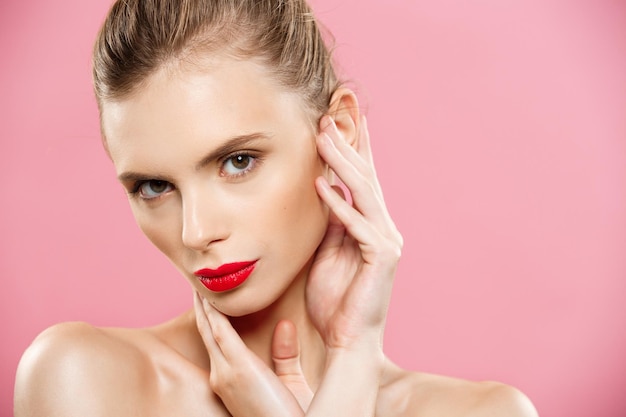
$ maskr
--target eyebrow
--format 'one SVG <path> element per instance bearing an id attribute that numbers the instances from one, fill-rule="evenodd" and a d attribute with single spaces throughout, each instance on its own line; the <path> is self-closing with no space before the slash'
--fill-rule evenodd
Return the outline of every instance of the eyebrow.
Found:
<path id="1" fill-rule="evenodd" d="M 195 169 L 199 170 L 214 161 L 242 148 L 252 142 L 259 140 L 268 140 L 272 137 L 270 134 L 261 132 L 254 133 L 236 136 L 229 139 L 217 148 L 210 152 L 205 156 L 195 165 Z M 138 172 L 129 171 L 121 173 L 118 177 L 119 182 L 125 182 L 151 179 L 164 180 L 162 181 L 173 182 L 168 176 L 154 175 L 148 175 Z"/>
<path id="2" fill-rule="evenodd" d="M 230 139 L 216 149 L 212 151 L 203 158 L 196 165 L 196 170 L 199 170 L 215 160 L 220 158 L 240 149 L 251 142 L 259 140 L 268 140 L 271 136 L 266 133 L 259 132 L 255 133 L 237 136 Z"/>

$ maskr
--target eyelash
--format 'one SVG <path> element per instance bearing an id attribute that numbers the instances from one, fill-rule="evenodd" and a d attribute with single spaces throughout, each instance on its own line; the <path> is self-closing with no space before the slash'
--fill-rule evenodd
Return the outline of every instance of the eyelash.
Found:
<path id="1" fill-rule="evenodd" d="M 261 161 L 260 156 L 256 155 L 249 151 L 239 151 L 234 153 L 233 153 L 220 160 L 220 176 L 227 177 L 228 179 L 237 180 L 247 175 L 256 168 Z M 136 181 L 129 192 L 133 196 L 137 196 L 143 200 L 148 201 L 157 199 L 168 192 L 174 189 L 174 185 L 167 181 L 156 179 L 145 179 Z M 141 188 L 146 184 L 152 182 L 162 182 L 167 184 L 172 189 L 151 198 L 147 198 L 141 195 Z M 249 168 L 248 166 L 242 171 L 238 173 L 230 175 L 223 173 L 224 167 L 228 161 L 231 161 L 238 157 L 246 157 L 250 158 Z"/>
<path id="2" fill-rule="evenodd" d="M 129 192 L 132 196 L 136 196 L 146 201 L 155 200 L 162 196 L 167 192 L 173 190 L 173 185 L 167 181 L 155 179 L 149 179 L 145 180 L 139 180 L 135 182 Z M 144 185 L 151 183 L 152 182 L 156 182 L 163 183 L 167 186 L 171 188 L 171 190 L 165 191 L 161 193 L 156 196 L 150 198 L 143 196 L 141 190 Z"/>
<path id="3" fill-rule="evenodd" d="M 234 180 L 239 179 L 245 176 L 255 169 L 261 161 L 261 157 L 249 151 L 239 151 L 229 155 L 221 160 L 220 165 L 220 176 L 227 177 Z M 240 172 L 230 175 L 223 173 L 226 163 L 235 159 L 239 157 L 246 157 L 250 159 L 249 166 L 245 168 Z"/>

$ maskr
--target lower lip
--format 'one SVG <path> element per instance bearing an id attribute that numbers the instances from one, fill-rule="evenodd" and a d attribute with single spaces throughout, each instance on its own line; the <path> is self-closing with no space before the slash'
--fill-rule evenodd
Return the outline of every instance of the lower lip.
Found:
<path id="1" fill-rule="evenodd" d="M 253 271 L 256 265 L 256 262 L 234 272 L 216 277 L 198 277 L 201 283 L 209 290 L 215 292 L 225 292 L 236 288 L 245 282 L 245 281 Z"/>

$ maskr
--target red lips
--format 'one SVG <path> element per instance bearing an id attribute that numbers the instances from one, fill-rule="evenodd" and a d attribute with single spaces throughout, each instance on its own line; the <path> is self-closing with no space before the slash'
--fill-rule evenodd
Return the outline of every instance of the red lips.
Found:
<path id="1" fill-rule="evenodd" d="M 210 290 L 216 292 L 222 292 L 234 289 L 242 284 L 254 270 L 257 261 L 236 262 L 222 265 L 216 269 L 211 269 L 207 268 L 199 270 L 194 273 L 200 280 L 205 287 Z"/>

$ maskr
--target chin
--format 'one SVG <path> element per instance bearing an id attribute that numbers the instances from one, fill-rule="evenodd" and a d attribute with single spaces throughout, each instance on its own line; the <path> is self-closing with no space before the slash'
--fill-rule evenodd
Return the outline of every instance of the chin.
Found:
<path id="1" fill-rule="evenodd" d="M 211 293 L 206 296 L 215 308 L 229 317 L 242 317 L 260 313 L 269 313 L 275 307 L 278 313 L 286 318 L 296 313 L 297 306 L 304 303 L 304 296 L 307 273 L 312 261 L 313 255 L 303 266 L 294 273 L 289 274 L 290 279 L 274 277 L 270 282 L 258 280 L 246 283 L 241 287 L 234 290 L 222 293 Z M 206 294 L 206 291 L 200 293 Z"/>
<path id="2" fill-rule="evenodd" d="M 242 317 L 261 312 L 271 306 L 281 297 L 280 293 L 273 296 L 267 292 L 267 287 L 265 291 L 250 287 L 246 288 L 240 288 L 230 291 L 218 294 L 212 293 L 207 295 L 207 298 L 216 309 L 225 315 L 231 317 Z M 205 292 L 200 293 L 205 295 Z"/>

